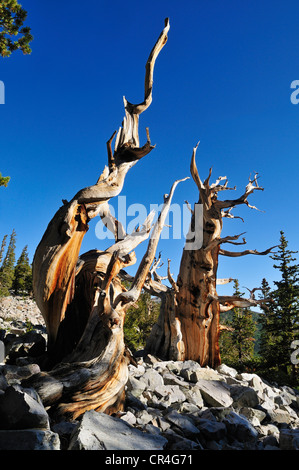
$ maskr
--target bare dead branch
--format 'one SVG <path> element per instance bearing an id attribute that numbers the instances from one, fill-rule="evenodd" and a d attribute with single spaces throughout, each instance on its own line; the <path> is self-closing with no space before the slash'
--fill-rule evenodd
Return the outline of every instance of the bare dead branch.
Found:
<path id="1" fill-rule="evenodd" d="M 242 217 L 233 215 L 230 213 L 233 208 L 234 207 L 230 207 L 228 210 L 224 211 L 223 210 L 221 214 L 224 219 L 224 217 L 232 219 L 237 219 L 237 218 L 242 220 L 243 223 L 244 221 L 244 219 Z"/>
<path id="2" fill-rule="evenodd" d="M 258 252 L 257 250 L 246 250 L 242 252 L 232 252 L 225 250 L 221 249 L 219 250 L 219 254 L 230 257 L 237 257 L 244 256 L 249 254 L 258 255 L 266 255 L 273 252 L 271 251 L 275 248 L 277 248 L 277 246 L 274 246 L 262 252 Z"/>
<path id="3" fill-rule="evenodd" d="M 217 285 L 224 285 L 229 283 L 233 281 L 235 279 L 231 278 L 225 278 L 223 279 L 217 279 L 216 282 Z"/>
<path id="4" fill-rule="evenodd" d="M 169 195 L 164 197 L 164 204 L 152 231 L 146 252 L 140 264 L 135 276 L 130 291 L 121 294 L 115 299 L 114 308 L 121 302 L 124 304 L 135 302 L 138 298 L 143 287 L 154 259 L 161 232 L 162 232 L 165 220 L 167 216 L 173 195 L 175 188 L 179 183 L 188 179 L 188 177 L 183 179 L 175 181 L 172 186 Z"/>
<path id="5" fill-rule="evenodd" d="M 247 197 L 251 194 L 256 190 L 264 190 L 264 188 L 260 187 L 257 182 L 258 177 L 256 172 L 252 180 L 249 176 L 249 182 L 246 187 L 245 190 L 244 194 L 237 199 L 232 200 L 218 201 L 216 202 L 217 206 L 221 208 L 222 209 L 227 208 L 231 208 L 237 205 L 244 204 L 251 208 L 259 210 L 254 206 L 252 206 L 247 202 Z"/>
<path id="6" fill-rule="evenodd" d="M 171 260 L 169 258 L 168 261 L 168 267 L 167 271 L 168 279 L 172 287 L 175 292 L 179 292 L 177 291 L 179 290 L 177 285 L 171 273 L 170 268 L 170 264 Z"/>

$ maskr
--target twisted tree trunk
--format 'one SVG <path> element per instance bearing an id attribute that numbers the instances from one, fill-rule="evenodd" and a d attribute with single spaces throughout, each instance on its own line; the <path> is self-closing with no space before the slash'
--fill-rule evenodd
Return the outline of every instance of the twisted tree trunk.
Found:
<path id="1" fill-rule="evenodd" d="M 66 201 L 54 216 L 36 250 L 33 262 L 33 288 L 36 301 L 45 320 L 48 333 L 47 355 L 43 363 L 44 371 L 24 382 L 36 388 L 44 404 L 50 407 L 49 412 L 58 420 L 61 416 L 73 419 L 90 409 L 110 413 L 122 407 L 130 357 L 124 343 L 123 326 L 127 309 L 139 296 L 149 272 L 177 181 L 164 201 L 164 206 L 153 228 L 152 224 L 154 214 L 150 214 L 142 227 L 127 235 L 119 222 L 109 214 L 108 201 L 121 192 L 127 172 L 142 158 L 153 149 L 147 129 L 147 141 L 143 147 L 139 146 L 138 126 L 139 116 L 152 102 L 153 72 L 156 59 L 167 40 L 169 22 L 166 18 L 165 26 L 149 56 L 146 66 L 144 102 L 134 105 L 124 99 L 125 117 L 116 137 L 114 153 L 110 147 L 116 131 L 107 143 L 108 163 L 95 185 L 80 190 L 70 201 Z M 82 240 L 88 230 L 90 220 L 99 214 L 103 221 L 115 234 L 115 243 L 105 251 L 93 250 L 79 257 Z M 136 261 L 134 250 L 137 245 L 148 238 L 151 230 L 152 232 L 145 255 L 140 264 L 130 290 L 125 292 L 119 277 L 119 272 Z"/>
<path id="2" fill-rule="evenodd" d="M 222 201 L 218 200 L 218 192 L 235 188 L 227 188 L 227 177 L 220 177 L 214 184 L 210 184 L 211 170 L 206 180 L 202 182 L 199 176 L 195 160 L 197 145 L 193 150 L 190 169 L 193 179 L 199 190 L 199 200 L 192 211 L 190 231 L 191 237 L 187 238 L 181 260 L 179 273 L 176 284 L 167 271 L 172 286 L 166 293 L 161 290 L 161 295 L 165 298 L 162 303 L 160 316 L 149 337 L 145 349 L 147 353 L 155 354 L 164 359 L 183 360 L 191 359 L 197 361 L 203 366 L 217 367 L 221 361 L 219 346 L 219 337 L 221 329 L 220 318 L 220 313 L 231 309 L 235 306 L 245 307 L 258 305 L 264 301 L 255 299 L 253 294 L 249 300 L 232 296 L 217 296 L 216 284 L 230 282 L 232 279 L 218 280 L 217 275 L 219 255 L 234 256 L 242 256 L 248 254 L 265 255 L 271 252 L 273 247 L 261 253 L 254 250 L 247 250 L 243 252 L 229 252 L 222 249 L 221 244 L 228 243 L 239 245 L 246 243 L 244 238 L 242 243 L 237 241 L 242 234 L 221 238 L 224 217 L 234 218 L 230 212 L 233 207 L 240 204 L 245 204 L 252 208 L 248 202 L 247 197 L 256 190 L 263 190 L 257 184 L 257 175 L 250 179 L 243 195 L 239 199 Z M 200 205 L 202 212 L 198 211 Z M 219 184 L 224 180 L 225 184 Z"/>

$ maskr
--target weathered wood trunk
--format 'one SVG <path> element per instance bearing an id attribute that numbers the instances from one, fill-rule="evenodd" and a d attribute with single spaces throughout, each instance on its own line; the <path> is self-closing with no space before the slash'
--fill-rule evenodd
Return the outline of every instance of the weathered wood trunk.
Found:
<path id="1" fill-rule="evenodd" d="M 138 126 L 139 116 L 152 102 L 153 72 L 157 56 L 166 43 L 170 23 L 166 18 L 165 26 L 149 56 L 146 66 L 144 101 L 136 106 L 125 100 L 125 117 L 116 137 L 114 153 L 110 146 L 116 133 L 107 141 L 108 163 L 95 185 L 79 190 L 70 202 L 66 201 L 54 216 L 36 250 L 33 262 L 33 288 L 36 301 L 45 320 L 48 333 L 48 347 L 46 357 L 42 360 L 43 371 L 24 382 L 36 388 L 44 404 L 49 407 L 49 413 L 57 419 L 64 417 L 75 419 L 85 411 L 92 409 L 109 413 L 121 409 L 124 399 L 124 390 L 128 374 L 128 363 L 131 359 L 124 345 L 123 327 L 127 308 L 138 299 L 153 261 L 158 242 L 177 182 L 172 187 L 169 195 L 164 200 L 164 205 L 156 223 L 152 228 L 154 214 L 150 214 L 142 226 L 131 234 L 127 234 L 116 219 L 111 216 L 107 202 L 121 192 L 127 172 L 143 157 L 153 149 L 147 129 L 147 142 L 143 147 L 139 146 Z M 79 256 L 83 238 L 89 227 L 89 221 L 99 214 L 103 221 L 115 234 L 115 244 L 103 252 L 94 250 Z M 154 236 L 150 238 L 145 255 L 140 264 L 130 290 L 126 291 L 122 286 L 119 276 L 121 270 L 136 262 L 134 250 L 137 245 L 148 238 L 152 229 Z"/>
<path id="2" fill-rule="evenodd" d="M 184 360 L 196 360 L 203 366 L 217 367 L 221 362 L 219 346 L 219 337 L 221 329 L 220 320 L 220 311 L 226 311 L 236 306 L 244 307 L 257 305 L 262 302 L 256 300 L 253 296 L 249 299 L 241 299 L 237 297 L 218 296 L 216 288 L 217 284 L 229 282 L 233 279 L 218 280 L 217 275 L 219 255 L 234 256 L 242 256 L 248 254 L 264 255 L 270 252 L 272 248 L 261 253 L 254 250 L 249 250 L 242 252 L 229 252 L 221 249 L 221 244 L 228 243 L 239 245 L 246 243 L 245 239 L 241 242 L 236 241 L 242 234 L 230 237 L 221 238 L 224 217 L 234 218 L 230 212 L 235 205 L 244 204 L 253 207 L 248 204 L 247 197 L 255 190 L 261 190 L 257 183 L 257 178 L 250 180 L 243 195 L 239 199 L 222 201 L 218 200 L 218 192 L 236 188 L 227 188 L 227 177 L 220 177 L 214 184 L 210 184 L 211 170 L 207 179 L 203 183 L 199 176 L 195 161 L 197 145 L 193 151 L 191 162 L 191 174 L 199 190 L 199 201 L 192 211 L 190 233 L 192 237 L 186 240 L 181 260 L 177 283 L 172 279 L 168 269 L 168 276 L 172 286 L 165 294 L 163 291 L 164 301 L 161 305 L 161 311 L 160 316 L 149 337 L 145 349 L 147 353 L 155 354 L 163 359 Z M 203 212 L 197 210 L 200 204 Z M 224 179 L 226 184 L 220 184 Z"/>

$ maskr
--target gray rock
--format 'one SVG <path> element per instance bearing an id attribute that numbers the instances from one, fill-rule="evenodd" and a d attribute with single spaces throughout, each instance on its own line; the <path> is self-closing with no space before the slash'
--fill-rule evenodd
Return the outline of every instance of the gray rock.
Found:
<path id="1" fill-rule="evenodd" d="M 204 405 L 204 404 L 202 396 L 200 389 L 197 385 L 193 385 L 189 390 L 184 390 L 184 393 L 186 397 L 188 403 L 197 406 L 198 408 L 202 408 Z"/>
<path id="2" fill-rule="evenodd" d="M 217 367 L 217 372 L 226 376 L 228 376 L 234 378 L 238 375 L 238 373 L 235 369 L 228 366 L 224 364 L 222 364 Z"/>
<path id="3" fill-rule="evenodd" d="M 280 430 L 279 443 L 279 445 L 281 450 L 299 450 L 299 429 L 290 429 L 284 428 Z"/>
<path id="4" fill-rule="evenodd" d="M 224 438 L 227 432 L 225 424 L 221 422 L 214 421 L 214 420 L 205 419 L 201 419 L 197 422 L 197 426 L 200 431 L 204 436 L 206 438 L 210 440 L 220 440 Z"/>
<path id="5" fill-rule="evenodd" d="M 19 389 L 10 385 L 0 397 L 0 425 L 1 429 L 10 430 L 25 429 L 29 428 L 46 429 L 50 428 L 48 415 L 43 405 L 24 390 Z"/>
<path id="6" fill-rule="evenodd" d="M 102 413 L 96 412 L 92 410 L 84 413 L 83 417 L 80 423 L 72 434 L 68 450 L 158 450 L 162 450 L 168 441 L 162 436 L 140 431 L 122 420 Z"/>
<path id="7" fill-rule="evenodd" d="M 163 380 L 165 385 L 178 385 L 184 392 L 184 389 L 189 389 L 190 385 L 188 382 L 170 372 L 167 372 L 163 374 Z"/>
<path id="8" fill-rule="evenodd" d="M 2 372 L 5 376 L 7 381 L 12 385 L 13 384 L 21 384 L 22 380 L 24 380 L 40 372 L 40 367 L 36 364 L 30 364 L 23 366 L 11 365 L 5 364 L 1 366 L 0 367 L 0 373 Z"/>
<path id="9" fill-rule="evenodd" d="M 132 395 L 136 397 L 140 397 L 146 387 L 146 383 L 142 380 L 139 380 L 133 376 L 132 376 L 128 378 L 127 385 L 127 390 L 131 392 Z"/>
<path id="10" fill-rule="evenodd" d="M 188 437 L 191 436 L 195 434 L 196 436 L 200 432 L 197 427 L 193 424 L 192 419 L 179 413 L 178 411 L 174 410 L 171 411 L 171 412 L 165 415 L 165 419 L 179 428 L 183 431 L 184 435 Z"/>
<path id="11" fill-rule="evenodd" d="M 201 379 L 208 380 L 222 380 L 216 370 L 211 369 L 208 367 L 201 367 L 197 362 L 193 361 L 186 361 L 181 370 L 180 375 L 187 381 L 194 383 Z"/>
<path id="12" fill-rule="evenodd" d="M 0 363 L 3 363 L 5 359 L 5 348 L 4 343 L 1 339 L 0 342 Z"/>
<path id="13" fill-rule="evenodd" d="M 186 398 L 185 394 L 181 391 L 178 385 L 161 385 L 157 387 L 156 386 L 155 393 L 156 395 L 161 398 L 169 397 L 170 398 L 169 402 L 170 404 L 175 403 L 180 403 L 186 400 Z"/>
<path id="14" fill-rule="evenodd" d="M 199 407 L 193 404 L 186 401 L 182 403 L 181 404 L 178 409 L 179 412 L 184 413 L 197 413 L 200 409 Z"/>
<path id="15" fill-rule="evenodd" d="M 258 405 L 259 401 L 258 398 L 257 393 L 253 388 L 245 386 L 233 385 L 231 387 L 231 391 L 230 393 L 233 400 L 233 406 L 237 408 L 248 407 L 254 408 L 254 407 Z"/>
<path id="16" fill-rule="evenodd" d="M 0 372 L 0 390 L 4 391 L 8 386 L 8 382 L 7 382 L 6 378 L 3 373 Z"/>
<path id="17" fill-rule="evenodd" d="M 165 431 L 164 435 L 167 439 L 168 443 L 168 449 L 173 450 L 179 451 L 180 450 L 186 451 L 187 450 L 202 450 L 203 448 L 201 444 L 192 440 L 179 435 L 172 430 L 173 429 L 167 429 L 169 430 Z"/>
<path id="18" fill-rule="evenodd" d="M 216 407 L 220 406 L 221 407 L 228 407 L 232 405 L 233 401 L 232 397 L 230 395 L 230 390 L 228 386 L 224 382 L 212 380 L 204 380 L 202 379 L 197 382 L 197 386 L 200 390 L 203 398 L 206 403 L 211 406 Z"/>
<path id="19" fill-rule="evenodd" d="M 290 405 L 293 401 L 292 397 L 288 392 L 284 391 L 283 390 L 280 394 L 274 397 L 274 402 L 280 406 L 281 405 L 286 405 L 284 406 Z"/>
<path id="20" fill-rule="evenodd" d="M 263 446 L 266 448 L 267 446 L 269 451 L 269 446 L 274 447 L 279 447 L 279 442 L 278 438 L 274 435 L 270 435 L 265 437 L 262 439 Z"/>
<path id="21" fill-rule="evenodd" d="M 120 418 L 121 419 L 131 425 L 132 425 L 136 424 L 137 420 L 135 415 L 130 411 L 125 412 Z"/>
<path id="22" fill-rule="evenodd" d="M 162 376 L 155 370 L 153 369 L 148 369 L 142 376 L 140 379 L 141 380 L 145 383 L 146 387 L 150 390 L 155 390 L 157 386 L 164 385 L 164 384 Z"/>
<path id="23" fill-rule="evenodd" d="M 246 418 L 255 426 L 259 426 L 267 416 L 266 412 L 263 411 L 259 409 L 256 409 L 248 407 L 244 407 L 239 410 L 239 413 Z"/>
<path id="24" fill-rule="evenodd" d="M 5 430 L 0 431 L 0 450 L 22 450 L 26 451 L 31 450 L 61 450 L 59 435 L 49 430 L 24 429 L 24 430 Z"/>
<path id="25" fill-rule="evenodd" d="M 268 413 L 273 423 L 277 423 L 279 424 L 284 423 L 288 424 L 291 422 L 291 418 L 288 412 L 284 410 L 280 409 L 271 409 L 273 410 L 268 410 Z"/>
<path id="26" fill-rule="evenodd" d="M 137 412 L 135 416 L 136 416 L 136 420 L 137 424 L 141 425 L 145 425 L 149 423 L 153 420 L 153 418 L 151 414 L 149 414 L 147 410 L 141 410 Z"/>
<path id="27" fill-rule="evenodd" d="M 243 442 L 251 442 L 256 440 L 258 436 L 258 433 L 254 427 L 250 422 L 233 411 L 230 411 L 223 420 L 223 422 L 227 428 L 228 433 L 235 437 L 238 441 Z"/>

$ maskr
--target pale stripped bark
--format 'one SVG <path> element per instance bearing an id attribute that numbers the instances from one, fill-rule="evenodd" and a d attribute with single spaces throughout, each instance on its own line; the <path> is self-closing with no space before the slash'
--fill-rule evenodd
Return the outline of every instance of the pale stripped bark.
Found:
<path id="1" fill-rule="evenodd" d="M 124 98 L 125 115 L 121 128 L 107 141 L 108 164 L 94 185 L 81 189 L 69 202 L 65 200 L 49 224 L 36 250 L 33 262 L 33 284 L 35 299 L 45 320 L 48 334 L 48 350 L 43 362 L 43 369 L 48 370 L 30 378 L 27 384 L 35 387 L 56 420 L 61 417 L 75 418 L 90 409 L 111 413 L 124 405 L 124 389 L 127 379 L 130 356 L 125 347 L 123 335 L 123 326 L 127 309 L 139 296 L 153 262 L 159 238 L 177 181 L 173 186 L 157 221 L 153 227 L 153 212 L 149 215 L 142 227 L 131 234 L 126 234 L 122 226 L 109 212 L 108 201 L 120 194 L 127 173 L 136 163 L 153 149 L 147 128 L 147 141 L 141 148 L 139 144 L 138 126 L 140 114 L 146 110 L 152 101 L 153 73 L 156 59 L 166 42 L 170 22 L 166 19 L 164 28 L 151 52 L 146 65 L 144 102 L 134 105 Z M 104 224 L 115 234 L 115 243 L 105 251 L 94 250 L 79 256 L 82 240 L 88 230 L 90 220 L 99 214 Z M 125 292 L 120 280 L 120 271 L 136 262 L 135 247 L 149 237 L 152 229 L 154 237 L 150 237 L 146 254 L 140 263 L 130 291 Z M 115 146 L 112 152 L 112 141 L 116 135 Z"/>
<path id="2" fill-rule="evenodd" d="M 197 361 L 203 366 L 217 367 L 221 361 L 219 346 L 219 334 L 223 328 L 220 323 L 220 313 L 229 310 L 235 306 L 244 307 L 257 306 L 264 301 L 257 301 L 252 295 L 249 300 L 232 296 L 218 296 L 215 285 L 229 283 L 232 279 L 217 279 L 219 254 L 230 256 L 241 256 L 249 254 L 264 255 L 272 252 L 273 247 L 262 252 L 255 250 L 246 250 L 242 252 L 229 252 L 221 248 L 223 244 L 243 245 L 247 240 L 238 241 L 242 234 L 231 236 L 221 237 L 224 217 L 235 218 L 231 213 L 232 208 L 241 204 L 246 204 L 249 208 L 257 209 L 250 205 L 247 198 L 256 190 L 264 190 L 257 183 L 257 174 L 250 178 L 244 192 L 238 199 L 226 200 L 222 201 L 218 199 L 218 192 L 237 189 L 228 187 L 227 177 L 219 177 L 215 183 L 210 184 L 211 170 L 205 182 L 200 179 L 195 160 L 198 144 L 193 150 L 190 167 L 191 175 L 199 190 L 199 202 L 203 207 L 203 241 L 202 246 L 196 249 L 188 249 L 187 241 L 182 255 L 178 277 L 176 282 L 170 281 L 172 288 L 167 290 L 161 308 L 160 316 L 148 340 L 145 352 L 155 354 L 163 359 L 184 360 L 191 359 Z M 193 233 L 196 224 L 194 218 L 197 211 L 191 209 L 191 228 Z"/>

